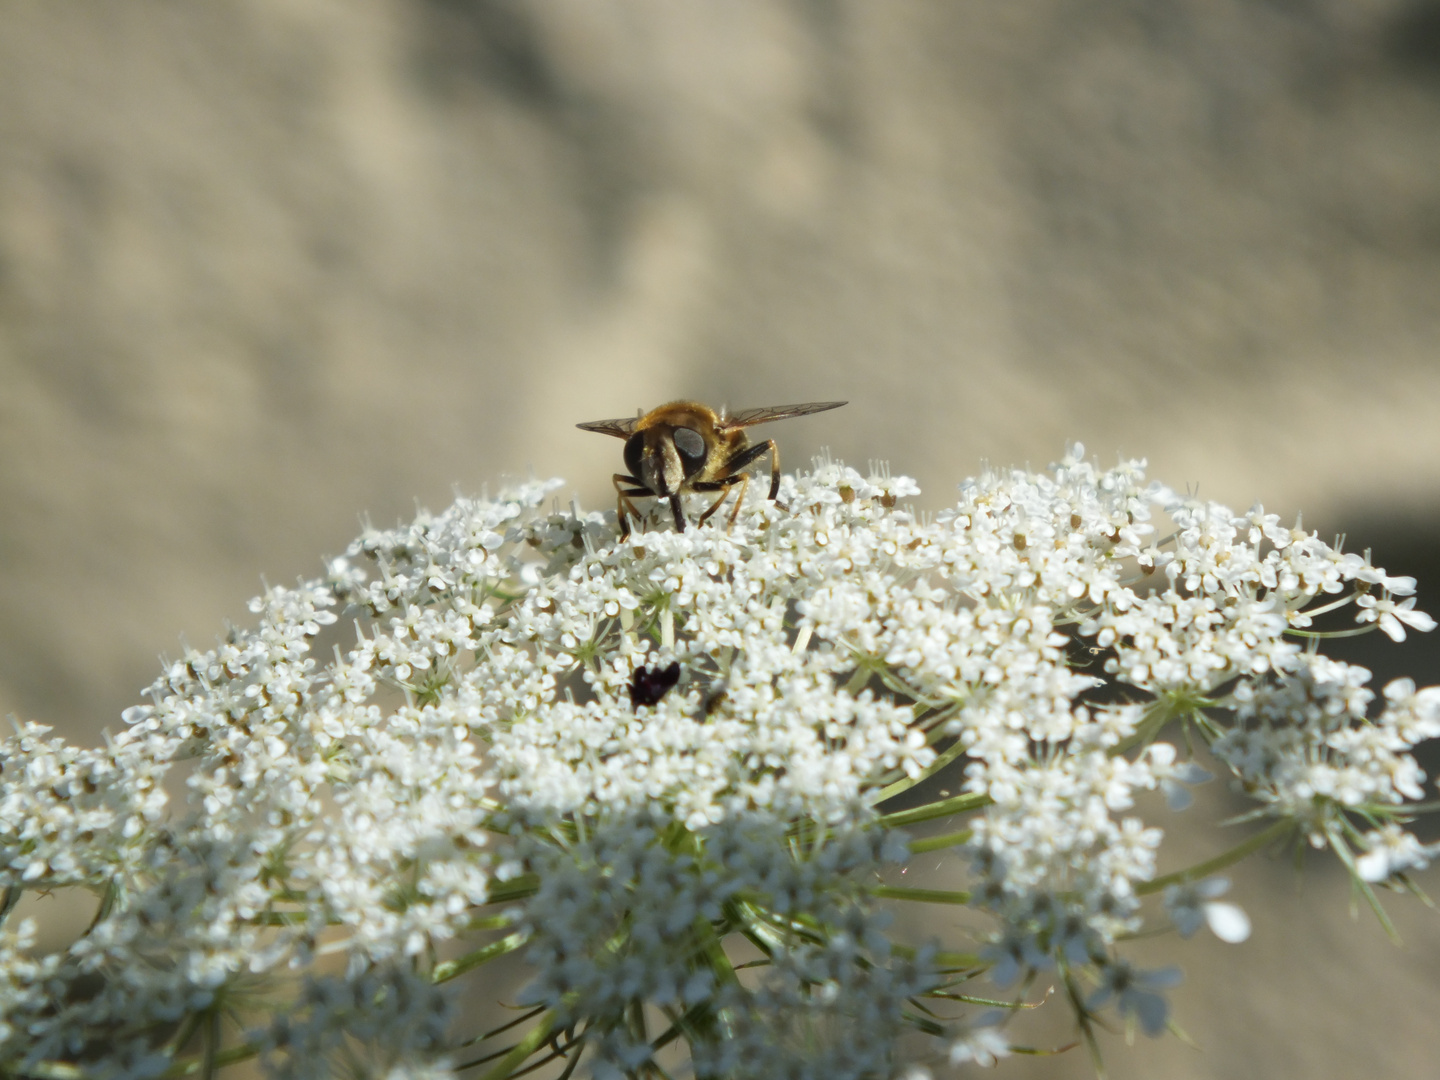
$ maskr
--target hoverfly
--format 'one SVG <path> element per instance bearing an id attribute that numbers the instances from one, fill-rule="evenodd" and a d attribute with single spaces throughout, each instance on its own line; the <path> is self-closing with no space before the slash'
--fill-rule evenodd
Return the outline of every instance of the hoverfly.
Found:
<path id="1" fill-rule="evenodd" d="M 834 409 L 847 403 L 838 401 L 775 406 L 743 410 L 731 415 L 692 401 L 675 401 L 634 417 L 577 424 L 579 428 L 626 439 L 623 455 L 629 474 L 615 473 L 611 479 L 617 492 L 617 512 L 623 541 L 630 533 L 629 517 L 640 517 L 631 499 L 649 496 L 668 500 L 678 532 L 686 527 L 680 496 L 689 493 L 719 493 L 718 499 L 697 519 L 701 525 L 721 507 L 737 484 L 739 489 L 727 528 L 736 521 L 750 477 L 744 470 L 768 452 L 771 460 L 770 500 L 776 500 L 780 479 L 779 454 L 773 439 L 750 446 L 744 429 L 761 423 Z"/>

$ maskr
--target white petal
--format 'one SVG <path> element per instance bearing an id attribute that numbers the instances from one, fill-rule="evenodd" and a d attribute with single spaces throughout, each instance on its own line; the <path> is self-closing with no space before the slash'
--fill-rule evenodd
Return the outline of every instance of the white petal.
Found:
<path id="1" fill-rule="evenodd" d="M 1211 902 L 1204 905 L 1204 909 L 1207 923 L 1217 938 L 1227 943 L 1236 944 L 1244 941 L 1250 936 L 1251 923 L 1245 912 L 1238 905 L 1222 902 Z"/>

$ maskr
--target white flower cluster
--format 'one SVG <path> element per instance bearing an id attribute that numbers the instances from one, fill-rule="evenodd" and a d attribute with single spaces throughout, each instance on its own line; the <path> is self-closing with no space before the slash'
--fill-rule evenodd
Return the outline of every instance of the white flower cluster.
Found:
<path id="1" fill-rule="evenodd" d="M 844 629 L 811 613 L 829 599 L 855 603 L 867 585 L 897 587 L 902 574 L 926 589 L 910 571 L 920 531 L 905 514 L 890 513 L 880 502 L 915 489 L 905 481 L 882 489 L 832 468 L 833 476 L 787 484 L 781 496 L 808 512 L 788 514 L 762 502 L 741 530 L 650 531 L 617 545 L 605 518 L 556 516 L 538 524 L 526 538 L 552 562 L 486 646 L 488 665 L 470 674 L 478 718 L 486 727 L 505 805 L 540 818 L 579 812 L 628 813 L 661 802 L 693 831 L 749 811 L 763 811 L 783 820 L 809 815 L 831 820 L 846 818 L 879 775 L 917 776 L 935 757 L 909 706 L 849 686 L 844 678 L 858 665 L 854 646 L 810 648 Z M 658 670 L 679 664 L 679 685 L 652 704 L 633 705 L 629 690 L 639 670 Z M 846 624 L 865 632 L 871 621 L 852 616 Z M 791 604 L 808 616 L 795 626 Z"/>
<path id="2" fill-rule="evenodd" d="M 643 1000 L 679 1016 L 705 1008 L 725 1016 L 724 1041 L 699 1041 L 696 1068 L 701 1072 L 729 1076 L 774 1076 L 777 1053 L 810 1053 L 813 1076 L 848 1075 L 820 1067 L 824 1061 L 846 1062 L 851 1075 L 882 1075 L 905 1001 L 938 981 L 926 965 L 893 956 L 884 930 L 889 915 L 865 903 L 865 891 L 883 865 L 905 860 L 904 838 L 892 832 L 851 828 L 815 836 L 797 856 L 781 823 L 769 815 L 733 817 L 674 843 L 673 820 L 661 815 L 611 818 L 583 840 L 560 846 L 527 839 L 520 845 L 540 883 L 520 927 L 529 942 L 524 956 L 538 975 L 519 997 L 522 1005 L 540 1004 L 553 1011 L 558 1027 L 588 1024 L 597 1049 L 592 1067 L 598 1075 L 618 1075 L 651 1059 L 650 1042 L 631 1027 L 633 1002 Z M 756 985 L 746 986 L 735 976 L 721 980 L 704 958 L 728 932 L 742 932 L 769 949 L 776 960 Z M 792 941 L 796 919 L 841 928 L 825 942 Z"/>
<path id="3" fill-rule="evenodd" d="M 992 1061 L 1006 1052 L 1003 1018 L 965 1014 L 949 1021 L 909 1004 L 987 970 L 1002 987 L 1058 967 L 1087 1034 L 1091 1011 L 1111 1005 L 1152 1033 L 1164 1028 L 1171 971 L 1137 972 L 1117 953 L 1117 940 L 1144 924 L 1144 897 L 1166 885 L 1171 918 L 1186 936 L 1205 921 L 1230 941 L 1244 938 L 1244 913 L 1214 901 L 1221 884 L 1155 872 L 1162 831 L 1138 816 L 1136 794 L 1160 788 L 1177 809 L 1205 773 L 1157 735 L 1169 721 L 1183 721 L 1275 821 L 1337 851 L 1363 882 L 1404 883 L 1436 854 L 1403 829 L 1406 803 L 1424 793 L 1412 747 L 1440 733 L 1440 689 L 1392 682 L 1373 716 L 1365 671 L 1321 657 L 1314 620 L 1344 606 L 1392 637 L 1434 625 L 1406 599 L 1414 586 L 1256 510 L 1242 516 L 1147 484 L 1137 463 L 1100 472 L 1075 448 L 1047 473 L 992 472 L 963 485 L 956 507 L 930 520 L 903 508 L 912 481 L 822 462 L 811 475 L 785 478 L 778 504 L 752 493 L 733 528 L 655 526 L 619 541 L 612 516 L 542 509 L 554 484 L 533 484 L 361 537 L 321 580 L 270 590 L 252 605 L 260 624 L 174 662 L 103 748 L 77 749 L 26 724 L 0 750 L 0 879 L 6 915 L 28 893 L 81 887 L 98 897 L 93 923 L 67 945 L 37 956 L 32 924 L 0 927 L 0 1071 L 130 1077 L 257 1055 L 277 1075 L 437 1076 L 473 1056 L 506 1076 L 547 1055 L 585 1062 L 595 1076 L 638 1074 L 671 1043 L 688 1045 L 693 1067 L 719 1075 L 865 1077 L 892 1074 L 905 1030 L 932 1038 L 934 1061 Z M 893 946 L 880 898 L 927 899 L 879 878 L 907 849 L 900 827 L 966 812 L 965 829 L 938 843 L 965 853 L 974 906 L 997 921 L 980 957 Z M 433 988 L 513 952 L 530 964 L 531 1032 L 507 1049 L 447 1031 L 460 1022 Z M 889 800 L 955 762 L 965 794 L 897 811 Z M 258 991 L 289 972 L 306 979 L 271 1015 Z M 743 938 L 762 960 L 737 971 L 726 950 Z M 645 1006 L 668 1018 L 665 1031 L 646 1030 Z"/>
<path id="4" fill-rule="evenodd" d="M 316 1075 L 318 1063 L 329 1061 L 345 1065 L 350 1074 L 371 1075 L 389 1080 L 439 1080 L 453 1075 L 450 1063 L 442 1056 L 451 1010 L 440 989 L 424 976 L 396 965 L 379 965 L 354 978 L 308 978 L 292 1002 L 258 1038 L 268 1073 L 284 1080 L 309 1080 Z"/>
<path id="5" fill-rule="evenodd" d="M 31 1072 L 78 1060 L 95 1076 L 155 1076 L 195 1042 L 219 1038 L 210 1022 L 269 974 L 308 968 L 326 953 L 342 952 L 357 979 L 400 957 L 418 957 L 465 927 L 488 894 L 489 871 L 481 858 L 492 779 L 482 765 L 479 747 L 451 702 L 422 705 L 398 683 L 396 658 L 411 647 L 403 620 L 365 636 L 323 668 L 312 655 L 315 639 L 335 621 L 336 589 L 359 589 L 358 577 L 341 573 L 333 580 L 272 589 L 251 604 L 260 624 L 252 631 L 232 630 L 213 651 L 187 650 L 148 691 L 152 703 L 126 711 L 127 727 L 98 749 L 75 749 L 28 723 L 0 747 L 0 881 L 8 910 L 25 892 L 83 886 L 99 899 L 93 924 L 65 948 L 32 965 L 7 964 L 0 982 L 0 1067 Z M 546 495 L 538 484 L 511 501 L 470 506 L 472 526 L 504 525 Z M 423 612 L 430 654 L 461 615 Z M 262 1031 L 245 1043 L 253 1054 L 270 1044 Z M 249 1018 L 268 1031 L 266 1016 Z"/>
<path id="6" fill-rule="evenodd" d="M 905 1026 L 904 1014 L 910 1004 L 935 987 L 937 978 L 927 956 L 901 957 L 891 953 L 883 937 L 886 920 L 857 907 L 850 910 L 840 932 L 821 943 L 801 945 L 779 952 L 765 980 L 753 990 L 731 982 L 716 995 L 716 1010 L 728 1022 L 723 1038 L 698 1042 L 694 1059 L 696 1074 L 759 1080 L 774 1078 L 887 1077 L 894 1073 L 896 1036 Z"/>
<path id="7" fill-rule="evenodd" d="M 1341 844 L 1339 810 L 1393 809 L 1423 797 L 1424 774 L 1409 751 L 1420 742 L 1440 736 L 1440 686 L 1417 692 L 1411 679 L 1395 680 L 1384 689 L 1385 705 L 1373 722 L 1366 718 L 1374 695 L 1364 687 L 1370 671 L 1310 653 L 1290 663 L 1281 678 L 1258 685 L 1242 682 L 1227 699 L 1233 703 L 1235 725 L 1212 744 L 1216 755 L 1230 766 L 1247 792 L 1290 820 L 1304 824 L 1313 845 Z M 1408 842 L 1409 858 L 1387 860 L 1388 870 L 1379 874 L 1375 858 L 1366 860 L 1366 879 L 1383 880 L 1411 865 L 1424 868 L 1424 848 Z M 1364 841 L 1365 848 L 1402 843 L 1394 823 Z"/>

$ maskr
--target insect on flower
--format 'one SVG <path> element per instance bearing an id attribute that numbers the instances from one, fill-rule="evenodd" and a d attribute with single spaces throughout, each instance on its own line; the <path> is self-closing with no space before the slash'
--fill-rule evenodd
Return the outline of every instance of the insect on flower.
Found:
<path id="1" fill-rule="evenodd" d="M 617 473 L 611 478 L 617 492 L 617 513 L 623 541 L 630 533 L 629 517 L 640 517 L 631 499 L 649 496 L 668 500 L 678 532 L 686 527 L 680 496 L 689 493 L 719 493 L 719 498 L 697 519 L 701 525 L 722 506 L 734 486 L 740 487 L 726 528 L 733 527 L 751 476 L 743 470 L 769 452 L 771 460 L 771 484 L 768 498 L 776 500 L 781 474 L 775 440 L 750 445 L 744 429 L 762 423 L 834 409 L 847 403 L 842 401 L 818 402 L 747 409 L 731 415 L 692 401 L 674 401 L 632 418 L 602 420 L 578 424 L 580 429 L 612 435 L 626 440 L 623 456 L 630 473 Z"/>
<path id="2" fill-rule="evenodd" d="M 679 682 L 680 666 L 678 662 L 673 662 L 666 667 L 640 667 L 635 670 L 629 689 L 632 709 L 655 705 Z"/>

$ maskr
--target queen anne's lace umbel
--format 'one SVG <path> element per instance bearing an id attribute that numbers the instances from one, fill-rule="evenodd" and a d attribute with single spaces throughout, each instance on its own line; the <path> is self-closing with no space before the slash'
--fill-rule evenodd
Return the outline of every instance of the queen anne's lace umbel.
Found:
<path id="1" fill-rule="evenodd" d="M 1255 509 L 1242 516 L 1147 483 L 1135 462 L 1102 473 L 1075 448 L 1047 473 L 991 472 L 964 484 L 956 507 L 929 520 L 902 507 L 913 482 L 827 463 L 783 483 L 779 505 L 752 496 L 733 529 L 653 527 L 619 543 L 612 515 L 546 510 L 555 483 L 534 483 L 359 538 L 320 580 L 270 590 L 251 604 L 259 625 L 175 661 L 101 749 L 78 749 L 28 723 L 3 745 L 0 811 L 0 1070 L 25 1075 L 142 1077 L 258 1056 L 278 1075 L 506 1075 L 553 1054 L 601 1076 L 639 1075 L 657 1061 L 715 1077 L 889 1077 L 905 1062 L 984 1063 L 1008 1051 L 1005 1013 L 964 1011 L 956 986 L 982 973 L 1022 992 L 1039 972 L 1062 983 L 1087 1041 L 1094 1011 L 1112 1008 L 1152 1033 L 1163 1030 L 1172 971 L 1138 972 L 1117 952 L 1117 940 L 1167 912 L 1186 937 L 1205 923 L 1231 941 L 1249 929 L 1217 878 L 1157 871 L 1162 830 L 1140 818 L 1135 795 L 1156 788 L 1178 809 L 1205 772 L 1159 734 L 1177 719 L 1251 797 L 1273 840 L 1291 832 L 1337 852 L 1360 884 L 1406 884 L 1436 853 L 1405 830 L 1404 804 L 1425 794 L 1412 747 L 1440 733 L 1440 689 L 1394 681 L 1377 701 L 1364 670 L 1320 655 L 1318 624 L 1345 606 L 1393 638 L 1435 625 L 1407 599 L 1415 586 Z M 977 953 L 903 947 L 888 931 L 888 899 L 967 902 L 994 927 Z M 521 1022 L 489 1035 L 466 1030 L 465 1007 L 495 1001 L 483 964 L 510 953 L 529 965 Z M 39 947 L 24 898 L 66 888 L 94 894 L 94 921 L 65 944 Z M 909 890 L 880 875 L 914 850 L 948 851 L 965 894 Z M 954 763 L 956 793 L 916 803 L 917 783 Z M 916 841 L 898 829 L 959 814 L 958 831 Z"/>

